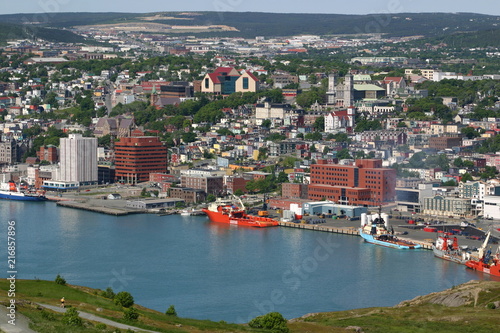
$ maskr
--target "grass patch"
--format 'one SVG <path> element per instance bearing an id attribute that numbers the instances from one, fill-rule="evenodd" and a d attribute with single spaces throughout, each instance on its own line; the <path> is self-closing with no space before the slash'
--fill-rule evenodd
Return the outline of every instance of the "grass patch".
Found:
<path id="1" fill-rule="evenodd" d="M 73 307 L 80 311 L 90 313 L 102 318 L 144 329 L 162 332 L 263 332 L 265 331 L 252 329 L 245 325 L 233 324 L 228 324 L 224 322 L 215 322 L 207 320 L 199 320 L 172 316 L 168 316 L 163 313 L 143 307 L 139 305 L 133 305 L 140 315 L 137 321 L 128 321 L 123 318 L 123 308 L 115 304 L 112 299 L 104 298 L 99 294 L 103 291 L 90 288 L 70 285 L 61 285 L 51 281 L 37 280 L 16 280 L 16 298 L 18 302 L 18 312 L 28 317 L 32 322 L 32 329 L 38 332 L 56 333 L 119 332 L 126 332 L 126 330 L 117 330 L 109 325 L 104 330 L 98 322 L 83 320 L 82 327 L 69 327 L 62 323 L 63 314 L 54 312 L 50 310 L 41 308 L 37 303 L 59 306 L 61 297 L 65 297 L 66 307 Z M 8 301 L 7 294 L 10 283 L 6 280 L 0 280 L 0 302 L 6 305 Z"/>

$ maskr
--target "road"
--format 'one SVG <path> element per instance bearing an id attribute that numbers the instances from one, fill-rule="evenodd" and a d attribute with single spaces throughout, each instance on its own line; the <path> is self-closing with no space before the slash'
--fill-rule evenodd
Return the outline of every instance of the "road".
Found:
<path id="1" fill-rule="evenodd" d="M 78 311 L 80 317 L 84 319 L 102 323 L 106 325 L 122 329 L 131 330 L 137 332 L 160 333 L 160 332 L 148 330 L 143 329 L 128 325 L 120 323 L 96 316 L 92 314 L 84 312 Z M 49 305 L 38 303 L 37 304 L 43 307 L 59 313 L 63 313 L 67 310 L 56 306 Z"/>

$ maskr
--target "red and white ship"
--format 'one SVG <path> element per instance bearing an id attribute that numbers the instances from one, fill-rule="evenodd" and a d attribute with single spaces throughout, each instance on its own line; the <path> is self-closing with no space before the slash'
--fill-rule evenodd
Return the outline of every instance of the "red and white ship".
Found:
<path id="1" fill-rule="evenodd" d="M 211 222 L 225 223 L 233 225 L 243 226 L 260 227 L 260 228 L 278 226 L 279 222 L 270 218 L 260 216 L 248 215 L 245 210 L 242 202 L 238 198 L 240 206 L 235 206 L 233 202 L 229 201 L 219 200 L 211 204 L 206 208 L 201 210 L 206 213 Z"/>
<path id="2" fill-rule="evenodd" d="M 500 244 L 495 254 L 492 254 L 491 250 L 486 251 L 486 247 L 490 236 L 490 232 L 489 231 L 485 241 L 482 246 L 479 250 L 479 258 L 481 259 L 475 260 L 468 260 L 465 264 L 467 267 L 481 272 L 500 277 Z"/>

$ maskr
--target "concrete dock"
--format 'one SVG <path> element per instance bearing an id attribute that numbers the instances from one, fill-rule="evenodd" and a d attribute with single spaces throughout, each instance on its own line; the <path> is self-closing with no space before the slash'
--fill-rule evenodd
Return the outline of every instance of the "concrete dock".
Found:
<path id="1" fill-rule="evenodd" d="M 294 228 L 311 230 L 318 231 L 335 233 L 348 235 L 359 236 L 359 232 L 357 228 L 353 227 L 340 227 L 332 226 L 321 224 L 311 224 L 288 222 L 279 222 L 279 225 L 283 227 L 289 227 Z M 422 246 L 423 250 L 424 249 L 432 250 L 432 241 L 417 240 L 404 237 L 398 236 L 398 238 L 409 241 L 413 242 Z"/>
<path id="2" fill-rule="evenodd" d="M 146 211 L 133 209 L 121 208 L 105 206 L 99 206 L 94 203 L 90 202 L 66 201 L 60 201 L 56 203 L 58 206 L 78 209 L 92 211 L 92 212 L 103 213 L 108 215 L 121 216 L 132 214 L 142 213 L 146 213 Z"/>

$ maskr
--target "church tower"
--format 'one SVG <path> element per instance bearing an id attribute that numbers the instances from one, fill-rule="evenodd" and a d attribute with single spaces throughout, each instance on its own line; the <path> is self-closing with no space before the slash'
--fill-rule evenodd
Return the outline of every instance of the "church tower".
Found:
<path id="1" fill-rule="evenodd" d="M 334 73 L 328 75 L 328 89 L 326 95 L 327 93 L 327 104 L 334 105 L 336 105 L 336 88 L 337 90 L 336 83 L 336 74 Z"/>
<path id="2" fill-rule="evenodd" d="M 345 75 L 344 84 L 344 97 L 343 95 L 344 101 L 344 107 L 349 107 L 353 106 L 353 78 L 352 74 L 349 73 Z"/>

